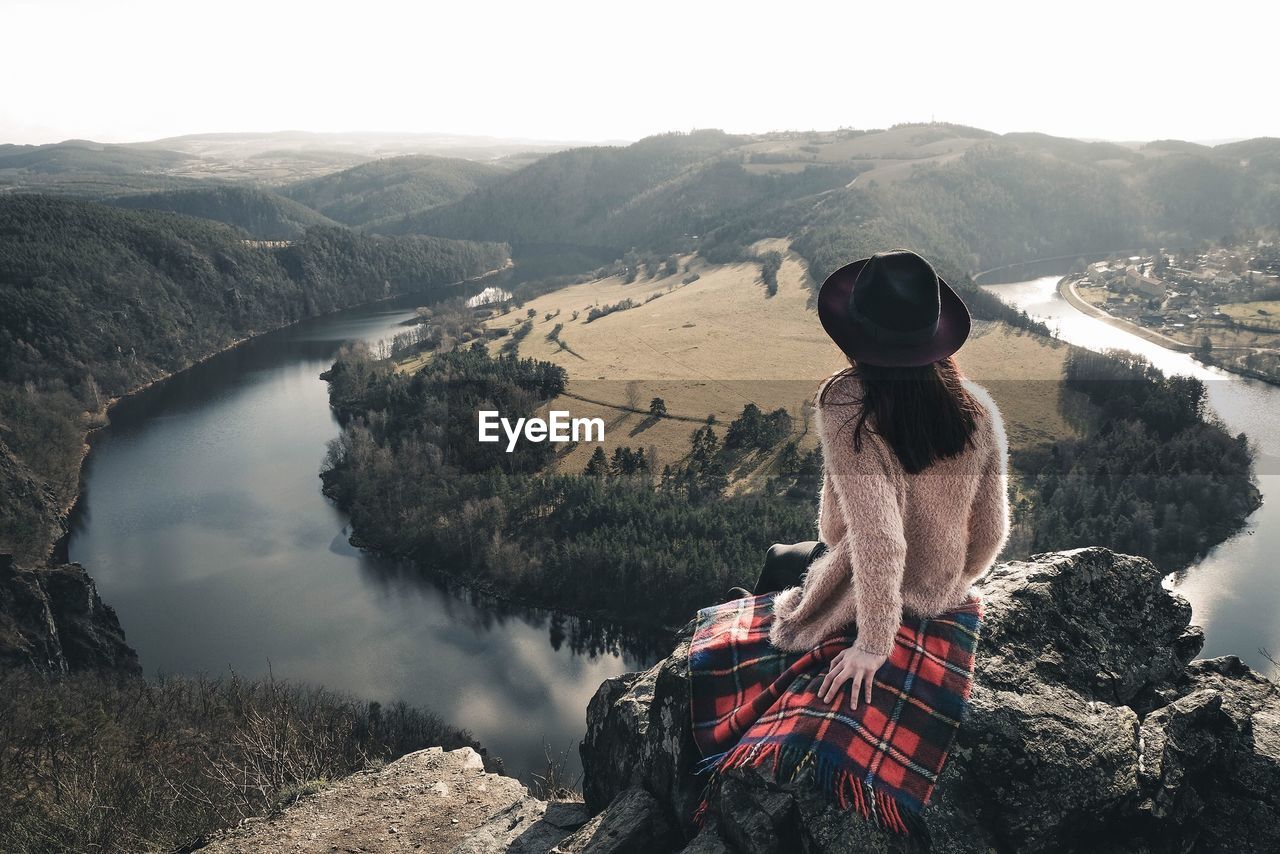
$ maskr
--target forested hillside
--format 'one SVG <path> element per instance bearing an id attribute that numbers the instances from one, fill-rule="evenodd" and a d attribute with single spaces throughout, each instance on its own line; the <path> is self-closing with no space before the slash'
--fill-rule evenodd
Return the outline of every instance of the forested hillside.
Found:
<path id="1" fill-rule="evenodd" d="M 204 165 L 187 154 L 153 146 L 105 145 L 88 141 L 73 140 L 49 145 L 0 145 L 0 191 L 54 193 L 90 198 L 97 198 L 198 186 L 203 182 L 191 171 Z"/>
<path id="2" fill-rule="evenodd" d="M 503 249 L 445 242 L 445 238 L 506 242 L 520 251 L 526 277 L 579 272 L 610 260 L 696 251 L 714 262 L 742 259 L 756 239 L 784 236 L 805 260 L 814 282 L 847 260 L 890 246 L 909 245 L 932 258 L 962 289 L 966 272 L 1032 258 L 1190 244 L 1280 222 L 1280 140 L 1260 139 L 1210 148 L 1167 140 L 1137 147 L 933 124 L 899 126 L 886 130 L 733 135 L 713 130 L 657 135 L 627 146 L 593 146 L 552 153 L 514 171 L 452 158 L 399 156 L 288 186 L 292 200 L 249 186 L 218 185 L 118 199 L 119 206 L 169 208 L 207 220 L 120 211 L 85 203 L 9 196 L 0 209 L 0 286 L 7 310 L 0 330 L 5 388 L 0 466 L 7 488 L 24 500 L 5 503 L 8 517 L 55 505 L 73 494 L 81 411 L 96 411 L 100 402 L 248 334 L 417 284 L 453 280 L 495 267 Z M 0 174 L 65 178 L 75 187 L 81 169 L 92 169 L 91 187 L 171 180 L 192 155 L 159 149 L 67 143 L 56 146 L 0 147 Z M 30 554 L 59 530 L 53 515 L 0 521 L 0 530 L 25 532 L 19 554 Z M 375 238 L 328 226 L 302 200 L 349 222 L 372 221 L 376 230 L 420 238 Z M 965 288 L 974 314 L 1020 322 L 990 296 Z M 246 244 L 244 237 L 297 240 L 293 247 L 269 249 Z M 21 383 L 29 383 L 47 406 L 19 405 Z"/>
<path id="3" fill-rule="evenodd" d="M 1019 134 L 978 142 L 956 157 L 913 164 L 909 172 L 880 175 L 880 168 L 866 173 L 847 190 L 824 196 L 811 206 L 795 205 L 779 217 L 818 281 L 845 261 L 890 245 L 909 245 L 931 256 L 954 274 L 1044 257 L 1126 250 L 1145 245 L 1192 245 L 1243 230 L 1280 224 L 1280 168 L 1264 155 L 1245 160 L 1210 148 L 1197 152 L 1172 152 L 1159 148 L 1135 150 L 1107 143 L 1087 143 L 1035 134 Z M 768 214 L 750 223 L 754 230 L 768 229 Z M 1263 149 L 1280 151 L 1280 141 Z"/>
<path id="4" fill-rule="evenodd" d="M 580 271 L 633 250 L 663 253 L 698 249 L 718 261 L 741 255 L 741 247 L 763 237 L 791 237 L 818 279 L 840 262 L 887 245 L 910 245 L 928 254 L 951 276 L 1044 256 L 1190 244 L 1280 221 L 1280 140 L 1263 138 L 1211 147 L 1165 139 L 1140 146 L 1080 141 L 1034 133 L 997 134 L 949 124 L 920 124 L 869 131 L 848 130 L 737 135 L 711 130 L 656 135 L 626 146 L 587 146 L 547 154 L 520 168 L 448 157 L 414 155 L 386 158 L 285 185 L 275 191 L 306 207 L 290 207 L 275 195 L 257 196 L 251 183 L 137 197 L 138 189 L 191 189 L 202 162 L 184 150 L 71 142 L 50 146 L 0 146 L 0 184 L 98 197 L 134 193 L 123 205 L 170 209 L 240 225 L 254 236 L 278 239 L 315 222 L 307 207 L 339 222 L 390 234 L 421 234 L 512 243 L 522 258 L 556 251 L 559 272 Z M 287 152 L 261 152 L 253 157 L 287 161 Z M 225 165 L 209 160 L 210 175 L 222 175 Z"/>
<path id="5" fill-rule="evenodd" d="M 41 558 L 62 529 L 61 513 L 75 496 L 84 429 L 100 417 L 105 402 L 241 339 L 305 317 L 371 301 L 405 289 L 461 280 L 501 266 L 508 252 L 504 246 L 428 238 L 384 238 L 363 236 L 342 228 L 314 228 L 287 248 L 265 249 L 246 243 L 240 231 L 214 222 L 156 212 L 122 210 L 95 203 L 36 196 L 0 196 L 0 407 L 0 552 L 12 551 L 24 560 Z"/>
<path id="6" fill-rule="evenodd" d="M 160 148 L 145 149 L 132 146 L 103 144 L 82 140 L 69 140 L 61 143 L 42 145 L 0 145 L 0 172 L 7 170 L 25 170 L 33 173 L 56 174 L 91 172 L 118 174 L 132 174 L 169 168 L 189 159 L 188 155 Z"/>
<path id="7" fill-rule="evenodd" d="M 552 363 L 487 353 L 480 343 L 437 355 L 411 376 L 373 359 L 366 346 L 346 350 L 327 374 L 331 401 L 345 428 L 331 446 L 324 473 L 325 491 L 350 513 L 355 544 L 416 559 L 421 566 L 498 594 L 643 626 L 681 623 L 691 609 L 719 599 L 730 585 L 743 583 L 769 545 L 812 538 L 818 471 L 814 454 L 767 491 L 725 496 L 726 472 L 765 441 L 777 413 L 764 417 L 751 405 L 728 428 L 688 425 L 700 437 L 692 455 L 660 473 L 653 471 L 644 447 L 618 448 L 611 461 L 593 463 L 584 474 L 551 472 L 552 445 L 523 443 L 512 453 L 475 443 L 475 411 L 482 402 L 511 418 L 527 416 L 563 391 L 567 372 Z M 788 485 L 803 499 L 786 496 Z"/>
<path id="8" fill-rule="evenodd" d="M 580 353 L 587 323 L 620 354 L 635 340 L 672 361 L 741 323 L 694 312 L 680 328 L 703 338 L 671 356 L 671 319 L 625 336 L 617 323 L 650 303 L 662 312 L 712 279 L 711 266 L 749 270 L 733 283 L 762 297 L 757 317 L 778 318 L 780 263 L 791 263 L 795 315 L 812 320 L 797 253 L 815 282 L 847 260 L 900 244 L 925 252 L 962 290 L 975 315 L 1036 327 L 965 280 L 971 271 L 1034 258 L 1197 243 L 1280 223 L 1280 141 L 1261 139 L 1212 148 L 1169 140 L 1138 147 L 930 124 L 882 130 L 733 135 L 709 130 L 550 153 L 519 168 L 419 156 L 352 164 L 404 148 L 324 152 L 297 135 L 208 135 L 147 146 L 0 146 L 0 550 L 39 563 L 60 534 L 77 491 L 85 430 L 102 422 L 106 402 L 240 340 L 301 318 L 486 272 L 521 252 L 522 275 L 545 291 L 564 282 L 552 274 L 590 270 L 645 292 L 543 312 L 514 301 L 518 319 L 487 350 L 478 328 L 491 308 L 464 312 L 469 346 L 436 348 L 424 323 L 404 334 L 423 349 L 412 373 L 358 347 L 345 350 L 329 374 L 331 402 L 344 425 L 323 470 L 324 490 L 350 513 L 354 544 L 409 558 L 478 588 L 560 609 L 647 624 L 675 624 L 751 577 L 769 543 L 812 538 L 821 453 L 804 440 L 808 415 L 749 403 L 720 420 L 653 396 L 647 417 L 688 430 L 688 452 L 660 459 L 644 429 L 566 469 L 543 443 L 476 453 L 473 413 L 482 404 L 512 417 L 530 415 L 597 373 Z M 186 848 L 205 830 L 267 807 L 288 790 L 427 743 L 464 738 L 432 718 L 275 683 L 119 682 L 88 675 L 64 681 L 10 680 L 0 778 L 9 795 L 0 817 L 10 847 Z M 1015 453 L 1017 519 L 1031 528 L 1030 549 L 1104 543 L 1180 565 L 1235 531 L 1257 502 L 1248 444 L 1205 418 L 1203 385 L 1160 377 L 1141 361 L 1074 353 L 1041 383 L 1066 392 L 1063 415 L 1085 425 L 1075 438 L 1045 431 L 1041 445 Z M 522 339 L 562 348 L 582 369 L 518 357 Z M 133 194 L 114 205 L 13 191 L 29 189 L 101 199 Z M 763 477 L 740 490 L 732 474 L 758 464 Z M 751 343 L 766 350 L 783 335 L 772 328 Z M 73 736 L 49 740 L 49 720 Z M 643 416 L 645 394 L 624 410 Z M 742 307 L 736 290 L 720 303 Z"/>
<path id="9" fill-rule="evenodd" d="M 214 186 L 126 196 L 111 199 L 108 203 L 114 206 L 138 210 L 153 210 L 184 214 L 227 224 L 242 229 L 247 237 L 263 240 L 291 240 L 297 238 L 309 227 L 320 225 L 337 225 L 333 220 L 293 200 L 264 190 L 232 185 Z"/>
<path id="10" fill-rule="evenodd" d="M 1125 250 L 1151 244 L 1193 244 L 1272 223 L 1280 192 L 1268 142 L 1237 151 L 1162 144 L 1147 149 L 1029 134 L 992 135 L 973 129 L 936 125 L 898 127 L 888 131 L 734 137 L 709 131 L 654 137 L 624 148 L 575 149 L 545 158 L 454 203 L 397 222 L 395 229 L 508 240 L 517 247 L 545 245 L 616 252 L 624 282 L 667 252 L 695 250 L 713 264 L 752 257 L 751 244 L 766 237 L 788 237 L 816 282 L 847 261 L 893 246 L 908 245 L 932 258 L 961 288 L 975 315 L 1033 326 L 966 281 L 971 271 L 1037 258 Z M 706 554 L 691 563 L 708 571 L 677 571 L 675 552 L 701 551 L 706 530 L 742 561 L 757 547 L 740 511 L 769 515 L 771 535 L 809 536 L 800 507 L 775 491 L 749 495 L 726 492 L 721 442 L 709 426 L 688 457 L 658 479 L 641 454 L 592 461 L 595 476 L 540 476 L 492 468 L 488 480 L 455 477 L 448 452 L 442 465 L 407 438 L 420 435 L 449 436 L 448 425 L 421 426 L 436 359 L 411 381 L 351 356 L 339 364 L 333 390 L 339 410 L 364 419 L 348 425 L 325 476 L 331 493 L 349 509 L 361 543 L 436 564 L 441 556 L 469 580 L 549 602 L 615 613 L 647 584 L 689 593 L 685 604 L 709 600 L 732 566 Z M 1107 542 L 1179 567 L 1234 532 L 1258 503 L 1247 445 L 1203 418 L 1203 387 L 1165 380 L 1144 364 L 1076 356 L 1063 383 L 1097 406 L 1100 415 L 1085 437 L 1048 444 L 1016 460 L 1023 479 L 1020 509 L 1039 548 Z M 670 551 L 634 537 L 641 516 L 661 527 Z M 434 522 L 442 508 L 460 504 L 466 512 L 443 529 Z M 594 598 L 582 572 L 610 580 Z M 349 392 L 344 370 L 362 377 L 363 396 Z M 1128 411 L 1115 409 L 1117 395 L 1132 402 Z"/>
<path id="11" fill-rule="evenodd" d="M 281 191 L 284 195 L 344 224 L 356 226 L 394 218 L 456 201 L 508 171 L 501 166 L 458 158 L 429 156 L 403 156 L 377 160 L 338 172 L 289 185 Z"/>
<path id="12" fill-rule="evenodd" d="M 793 238 L 817 281 L 840 263 L 890 245 L 909 245 L 932 257 L 951 275 L 1042 257 L 1127 249 L 1150 244 L 1189 244 L 1280 221 L 1280 141 L 1263 139 L 1212 148 L 1162 142 L 1139 148 L 1030 134 L 999 135 L 950 125 L 902 125 L 886 131 L 847 131 L 737 136 L 711 131 L 655 136 L 626 147 L 574 149 L 548 156 L 454 203 L 379 226 L 385 231 L 507 241 L 513 244 L 555 244 L 662 252 L 698 248 L 710 258 L 729 258 L 754 239 L 782 236 Z"/>
<path id="13" fill-rule="evenodd" d="M 381 225 L 380 230 L 389 233 L 432 233 L 446 236 L 504 234 L 506 243 L 570 243 L 619 246 L 623 249 L 638 242 L 635 235 L 610 226 L 608 220 L 616 211 L 692 167 L 741 144 L 746 139 L 715 131 L 701 131 L 688 134 L 667 134 L 651 137 L 625 147 L 605 146 L 585 147 L 552 154 L 475 192 L 459 202 Z"/>
<path id="14" fill-rule="evenodd" d="M 858 182 L 847 191 L 827 196 L 811 209 L 798 212 L 796 249 L 809 261 L 812 275 L 819 280 L 852 257 L 860 257 L 886 246 L 907 245 L 934 259 L 953 275 L 1014 262 L 1073 253 L 1099 252 L 1141 245 L 1158 234 L 1146 201 L 1123 182 L 1096 166 L 1028 150 L 1022 145 L 998 142 L 979 145 L 947 164 L 918 166 L 909 176 L 889 184 L 869 180 Z"/>
<path id="15" fill-rule="evenodd" d="M 1073 347 L 1064 367 L 1063 390 L 1081 393 L 1093 410 L 1093 426 L 1084 437 L 1058 440 L 1039 447 L 1015 449 L 1010 458 L 1029 504 L 1030 551 L 1080 547 L 1101 542 L 1124 552 L 1144 556 L 1167 568 L 1180 568 L 1205 555 L 1209 549 L 1234 534 L 1263 500 L 1253 480 L 1253 453 L 1244 434 L 1233 436 L 1207 411 L 1205 385 L 1200 379 L 1179 375 L 1167 377 L 1138 355 L 1119 353 L 1100 353 Z M 1085 407 L 1079 402 L 1065 405 L 1080 415 Z"/>

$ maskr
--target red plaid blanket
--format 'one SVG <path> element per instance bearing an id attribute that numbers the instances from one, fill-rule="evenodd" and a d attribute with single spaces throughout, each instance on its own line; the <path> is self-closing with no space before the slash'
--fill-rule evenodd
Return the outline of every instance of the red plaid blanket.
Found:
<path id="1" fill-rule="evenodd" d="M 843 808 L 853 810 L 884 828 L 904 833 L 931 796 L 968 703 L 982 612 L 981 599 L 975 596 L 956 608 L 933 619 L 907 618 L 899 629 L 892 654 L 876 675 L 872 700 L 853 709 L 847 684 L 833 704 L 824 703 L 817 694 L 830 659 L 853 642 L 854 635 L 833 638 L 805 654 L 784 653 L 768 643 L 774 593 L 733 601 L 699 611 L 690 651 L 693 735 L 704 758 L 697 771 L 712 771 L 707 792 L 725 769 L 768 766 L 780 782 L 790 781 L 811 765 L 815 782 Z M 694 818 L 700 825 L 707 803 L 705 796 Z"/>

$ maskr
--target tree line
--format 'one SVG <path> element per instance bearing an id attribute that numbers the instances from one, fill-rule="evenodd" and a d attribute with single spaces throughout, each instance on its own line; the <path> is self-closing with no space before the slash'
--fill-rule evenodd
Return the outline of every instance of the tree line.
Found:
<path id="1" fill-rule="evenodd" d="M 522 444 L 512 453 L 476 442 L 476 408 L 496 409 L 509 418 L 526 417 L 563 390 L 564 371 L 551 363 L 490 354 L 480 345 L 437 356 L 414 377 L 404 377 L 360 347 L 343 350 L 330 373 L 331 399 L 345 426 L 331 447 L 323 475 L 326 492 L 352 516 L 353 542 L 391 554 L 411 557 L 430 570 L 450 575 L 485 590 L 575 612 L 625 620 L 631 624 L 672 625 L 686 621 L 694 609 L 720 600 L 730 585 L 750 584 L 767 547 L 776 541 L 812 539 L 814 527 L 813 495 L 799 501 L 781 488 L 726 498 L 709 472 L 777 437 L 781 415 L 753 410 L 730 425 L 735 445 L 709 438 L 705 453 L 717 459 L 703 466 L 701 455 L 657 474 L 642 449 L 617 448 L 611 458 L 597 448 L 582 473 L 553 473 L 550 444 Z M 697 429 L 715 437 L 713 424 Z"/>
<path id="2" fill-rule="evenodd" d="M 692 430 L 689 454 L 659 471 L 643 448 L 595 449 L 581 472 L 553 472 L 551 445 L 526 443 L 510 454 L 474 442 L 476 408 L 496 408 L 509 417 L 528 416 L 563 390 L 564 371 L 549 363 L 491 355 L 478 343 L 468 350 L 438 355 L 414 377 L 405 377 L 361 348 L 344 350 L 331 372 L 331 399 L 345 426 L 333 444 L 323 476 L 326 492 L 351 514 L 356 544 L 417 560 L 420 565 L 492 592 L 551 607 L 649 625 L 677 625 L 735 584 L 749 585 L 769 544 L 813 539 L 822 468 L 821 451 L 797 444 L 786 409 L 765 412 L 751 403 L 725 427 L 710 419 Z M 1083 437 L 1014 453 L 1018 524 L 1033 551 L 1100 544 L 1152 558 L 1172 571 L 1234 532 L 1259 501 L 1251 476 L 1252 454 L 1243 436 L 1233 437 L 1204 417 L 1204 389 L 1197 381 L 1162 375 L 1139 358 L 1077 351 L 1069 357 L 1064 380 L 1068 406 L 1081 413 Z M 762 489 L 729 494 L 730 473 L 746 459 L 776 454 Z M 665 404 L 659 398 L 650 403 L 651 417 L 660 417 Z"/>
<path id="3" fill-rule="evenodd" d="M 1064 389 L 1083 394 L 1094 407 L 1087 436 L 1015 453 L 1013 461 L 1031 496 L 1022 509 L 1033 552 L 1103 543 L 1116 550 L 1146 556 L 1170 571 L 1184 566 L 1236 531 L 1262 500 L 1251 476 L 1253 456 L 1246 435 L 1231 436 L 1221 425 L 1205 418 L 1205 387 L 1200 380 L 1183 376 L 1165 376 L 1138 355 L 1116 352 L 1102 354 L 1073 347 L 1065 366 Z"/>
<path id="4" fill-rule="evenodd" d="M 41 560 L 62 531 L 61 511 L 75 496 L 85 430 L 100 423 L 104 403 L 242 339 L 306 317 L 364 303 L 406 290 L 454 282 L 501 266 L 508 252 L 505 246 L 425 237 L 379 238 L 334 227 L 314 227 L 286 248 L 265 249 L 245 243 L 243 233 L 223 224 L 168 213 L 123 210 L 96 203 L 35 195 L 0 195 L 0 386 L 0 549 L 24 560 Z"/>

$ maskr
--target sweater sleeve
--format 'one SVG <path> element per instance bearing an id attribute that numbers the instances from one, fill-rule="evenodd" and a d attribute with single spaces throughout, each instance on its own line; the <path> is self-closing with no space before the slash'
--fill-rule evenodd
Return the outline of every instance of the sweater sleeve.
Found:
<path id="1" fill-rule="evenodd" d="M 974 578 L 985 572 L 1002 550 L 1007 540 L 1010 529 L 1007 470 L 1007 443 L 1000 414 L 988 397 L 987 408 L 994 434 L 992 449 L 984 461 L 969 518 L 967 551 L 965 565 L 966 578 Z"/>
<path id="2" fill-rule="evenodd" d="M 857 646 L 874 654 L 889 654 L 902 619 L 901 586 L 905 567 L 906 545 L 901 508 L 900 484 L 879 438 L 864 431 L 860 450 L 854 451 L 852 435 L 852 421 L 837 409 L 823 414 L 821 431 L 825 469 L 847 528 L 846 545 L 856 610 Z"/>

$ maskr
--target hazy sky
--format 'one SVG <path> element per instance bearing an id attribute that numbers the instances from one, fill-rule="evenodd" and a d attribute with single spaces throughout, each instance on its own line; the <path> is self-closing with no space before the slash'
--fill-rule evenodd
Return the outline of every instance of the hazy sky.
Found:
<path id="1" fill-rule="evenodd" d="M 731 131 L 887 126 L 901 121 L 953 121 L 998 131 L 1035 130 L 1061 135 L 1129 140 L 1171 137 L 1204 140 L 1280 134 L 1274 38 L 1280 14 L 1265 2 L 1018 2 L 732 2 L 483 2 L 277 2 L 273 0 L 0 0 L 0 142 L 45 142 L 74 137 L 120 142 L 211 131 L 317 130 L 438 131 L 571 140 L 631 139 L 666 130 L 718 127 Z"/>

